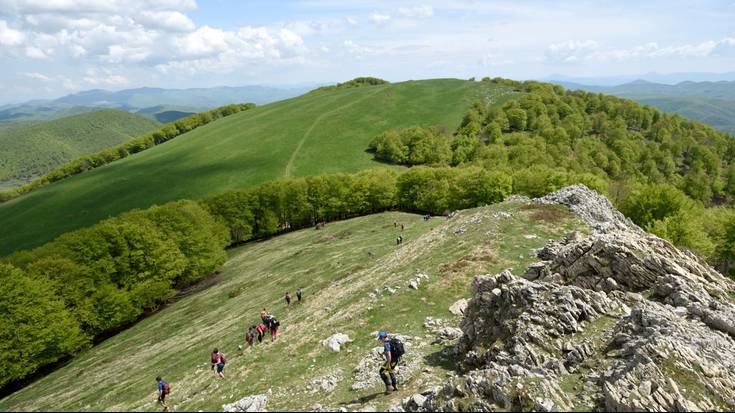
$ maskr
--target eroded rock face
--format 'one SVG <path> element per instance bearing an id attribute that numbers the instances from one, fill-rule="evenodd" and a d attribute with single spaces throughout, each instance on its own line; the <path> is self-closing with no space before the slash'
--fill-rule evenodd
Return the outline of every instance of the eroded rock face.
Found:
<path id="1" fill-rule="evenodd" d="M 538 254 L 541 261 L 528 267 L 521 277 L 506 271 L 499 274 L 478 276 L 472 281 L 472 295 L 460 326 L 464 334 L 455 348 L 460 360 L 460 374 L 449 379 L 443 386 L 430 389 L 405 401 L 402 406 L 406 411 L 494 411 L 498 409 L 553 411 L 576 409 L 619 411 L 672 411 L 733 410 L 735 402 L 735 303 L 731 297 L 735 289 L 733 283 L 691 253 L 679 250 L 660 238 L 647 234 L 616 211 L 605 198 L 583 186 L 573 186 L 532 202 L 565 205 L 594 229 L 590 235 L 574 233 L 562 240 L 550 242 Z"/>

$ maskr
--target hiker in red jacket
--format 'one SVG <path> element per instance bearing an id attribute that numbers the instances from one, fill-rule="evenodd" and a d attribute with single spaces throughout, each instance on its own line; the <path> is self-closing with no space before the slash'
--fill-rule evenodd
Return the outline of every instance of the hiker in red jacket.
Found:
<path id="1" fill-rule="evenodd" d="M 262 343 L 262 341 L 265 336 L 266 332 L 268 329 L 268 327 L 267 326 L 263 324 L 259 324 L 256 328 L 259 343 Z"/>
<path id="2" fill-rule="evenodd" d="M 224 378 L 224 370 L 226 362 L 226 359 L 223 353 L 221 353 L 216 347 L 211 354 L 211 368 L 214 372 L 216 367 L 216 373 L 222 378 Z"/>

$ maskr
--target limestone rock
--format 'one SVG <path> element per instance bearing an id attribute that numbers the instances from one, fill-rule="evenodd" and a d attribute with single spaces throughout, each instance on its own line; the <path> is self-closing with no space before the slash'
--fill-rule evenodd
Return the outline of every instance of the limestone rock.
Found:
<path id="1" fill-rule="evenodd" d="M 268 396 L 264 394 L 261 395 L 249 396 L 230 404 L 223 405 L 223 410 L 226 412 L 265 412 L 267 406 Z"/>
<path id="2" fill-rule="evenodd" d="M 321 344 L 332 352 L 340 352 L 341 346 L 347 343 L 352 341 L 348 335 L 340 333 L 336 333 L 321 342 Z"/>
<path id="3" fill-rule="evenodd" d="M 466 299 L 460 299 L 450 306 L 449 309 L 450 313 L 454 314 L 455 315 L 464 315 L 464 313 L 466 309 L 468 304 L 468 300 Z"/>

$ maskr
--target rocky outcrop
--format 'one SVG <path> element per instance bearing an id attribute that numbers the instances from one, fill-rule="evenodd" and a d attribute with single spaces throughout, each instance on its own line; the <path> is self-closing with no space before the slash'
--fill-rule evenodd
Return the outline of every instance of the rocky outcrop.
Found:
<path id="1" fill-rule="evenodd" d="M 572 186 L 530 203 L 565 205 L 592 228 L 591 234 L 573 233 L 562 240 L 549 242 L 538 254 L 540 261 L 528 267 L 522 275 L 515 275 L 508 271 L 475 277 L 471 290 L 472 295 L 460 326 L 463 334 L 455 349 L 460 371 L 441 385 L 405 399 L 401 408 L 407 411 L 494 411 L 498 409 L 552 411 L 579 409 L 606 411 L 671 411 L 732 410 L 735 406 L 735 291 L 733 283 L 690 252 L 679 250 L 666 241 L 646 233 L 615 210 L 607 199 L 583 186 Z"/>

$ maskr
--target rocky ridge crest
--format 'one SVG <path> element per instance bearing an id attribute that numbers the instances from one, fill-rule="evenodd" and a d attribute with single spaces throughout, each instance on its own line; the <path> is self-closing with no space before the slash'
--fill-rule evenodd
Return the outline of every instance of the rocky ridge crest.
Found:
<path id="1" fill-rule="evenodd" d="M 407 398 L 396 410 L 417 411 L 494 411 L 498 409 L 549 411 L 565 411 L 575 409 L 615 411 L 679 411 L 732 410 L 735 406 L 735 284 L 690 252 L 679 250 L 666 241 L 647 233 L 624 217 L 606 198 L 582 185 L 574 185 L 528 203 L 565 205 L 592 228 L 591 234 L 572 233 L 563 240 L 550 242 L 538 252 L 539 262 L 528 267 L 523 275 L 508 272 L 474 277 L 472 295 L 460 326 L 464 334 L 454 349 L 460 361 L 459 374 L 447 380 L 444 384 Z"/>

